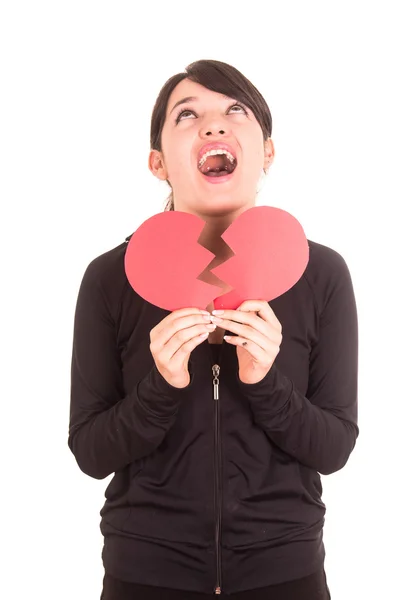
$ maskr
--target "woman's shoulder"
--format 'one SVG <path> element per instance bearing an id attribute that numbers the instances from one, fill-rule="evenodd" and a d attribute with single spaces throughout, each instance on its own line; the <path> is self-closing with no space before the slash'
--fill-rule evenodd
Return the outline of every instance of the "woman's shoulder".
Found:
<path id="1" fill-rule="evenodd" d="M 86 272 L 90 274 L 91 276 L 104 282 L 110 278 L 111 279 L 117 278 L 121 276 L 124 278 L 125 274 L 124 267 L 124 257 L 128 242 L 131 236 L 130 236 L 123 241 L 123 242 L 116 246 L 93 258 L 87 267 Z"/>
<path id="2" fill-rule="evenodd" d="M 349 270 L 346 262 L 343 256 L 336 250 L 330 247 L 308 239 L 309 251 L 309 260 L 306 271 L 306 274 L 310 277 L 325 279 L 338 279 L 347 275 L 349 275 Z"/>
<path id="3" fill-rule="evenodd" d="M 352 288 L 352 284 L 350 272 L 345 259 L 338 251 L 332 248 L 314 241 L 308 239 L 309 247 L 309 261 L 303 276 L 312 291 L 317 305 L 320 310 L 326 305 L 329 299 L 339 292 L 351 294 Z"/>
<path id="4" fill-rule="evenodd" d="M 113 307 L 119 304 L 120 297 L 129 286 L 125 271 L 124 262 L 124 258 L 129 238 L 126 238 L 123 242 L 99 255 L 92 259 L 86 268 L 81 285 L 81 289 L 94 298 L 104 298 L 109 307 Z"/>

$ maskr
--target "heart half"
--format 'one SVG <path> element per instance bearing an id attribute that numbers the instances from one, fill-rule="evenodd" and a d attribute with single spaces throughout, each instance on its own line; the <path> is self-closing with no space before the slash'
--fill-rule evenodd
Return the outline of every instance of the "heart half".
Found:
<path id="1" fill-rule="evenodd" d="M 206 223 L 195 215 L 178 211 L 166 211 L 149 218 L 133 234 L 128 244 L 125 255 L 125 270 L 128 281 L 135 291 L 147 301 L 161 308 L 171 311 L 187 307 L 206 308 L 213 300 L 215 308 L 236 309 L 245 300 L 252 299 L 269 301 L 288 291 L 300 278 L 306 268 L 309 257 L 308 243 L 302 227 L 296 218 L 281 209 L 263 206 L 251 208 L 240 215 L 223 234 L 222 238 L 236 254 L 210 271 L 234 289 L 221 296 L 222 288 L 197 279 L 214 257 L 212 253 L 197 242 Z"/>

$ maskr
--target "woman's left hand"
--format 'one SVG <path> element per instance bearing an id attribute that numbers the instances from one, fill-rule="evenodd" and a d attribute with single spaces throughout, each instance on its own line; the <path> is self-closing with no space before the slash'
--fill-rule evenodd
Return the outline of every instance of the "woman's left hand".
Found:
<path id="1" fill-rule="evenodd" d="M 244 383 L 251 384 L 256 383 L 266 376 L 279 352 L 282 339 L 282 327 L 269 304 L 264 301 L 249 300 L 242 303 L 240 307 L 236 310 L 213 311 L 214 316 L 211 320 L 218 326 L 236 334 L 236 336 L 224 336 L 227 342 L 236 346 L 239 365 L 239 378 Z"/>

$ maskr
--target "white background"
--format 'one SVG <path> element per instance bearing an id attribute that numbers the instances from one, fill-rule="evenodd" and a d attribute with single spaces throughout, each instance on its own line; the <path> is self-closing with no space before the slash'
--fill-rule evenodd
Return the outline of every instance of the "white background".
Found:
<path id="1" fill-rule="evenodd" d="M 48 1 L 22 2 L 8 0 L 0 5 L 0 94 L 2 294 L 1 544 L 2 596 L 8 600 L 24 598 L 98 600 L 102 588 L 101 537 L 98 520 L 108 480 L 96 481 L 80 472 L 67 446 L 71 344 L 75 302 L 83 272 L 92 259 L 122 242 L 146 218 L 163 210 L 168 188 L 154 179 L 147 168 L 150 114 L 162 83 L 196 59 L 211 58 L 226 61 L 239 68 L 261 91 L 271 108 L 276 159 L 257 202 L 286 209 L 300 220 L 308 238 L 336 249 L 346 259 L 354 282 L 360 322 L 360 437 L 345 469 L 324 478 L 326 569 L 333 600 L 394 597 L 395 549 L 395 444 L 396 393 L 395 224 L 391 212 L 396 200 L 396 46 L 392 2 L 265 2 L 261 1 L 217 2 Z"/>

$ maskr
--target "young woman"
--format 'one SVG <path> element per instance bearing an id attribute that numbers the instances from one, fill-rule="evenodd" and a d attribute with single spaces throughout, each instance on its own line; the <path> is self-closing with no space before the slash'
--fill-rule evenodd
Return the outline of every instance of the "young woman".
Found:
<path id="1" fill-rule="evenodd" d="M 242 600 L 325 600 L 330 598 L 324 570 L 325 551 L 322 538 L 325 509 L 319 472 L 327 475 L 344 467 L 357 439 L 357 315 L 351 279 L 344 258 L 329 248 L 309 240 L 310 259 L 302 278 L 286 293 L 269 303 L 255 298 L 214 318 L 212 305 L 203 311 L 191 306 L 170 313 L 143 300 L 128 283 L 124 269 L 125 242 L 92 261 L 84 275 L 77 302 L 73 345 L 69 445 L 82 471 L 98 480 L 115 473 L 106 491 L 102 517 L 104 579 L 102 600 L 207 598 L 214 594 Z M 222 260 L 223 250 L 220 234 L 243 212 L 255 205 L 258 181 L 273 162 L 272 117 L 265 101 L 253 84 L 231 65 L 202 59 L 168 80 L 161 90 L 152 114 L 149 166 L 155 176 L 169 183 L 172 191 L 168 209 L 193 213 L 207 222 L 208 237 L 202 242 Z"/>

